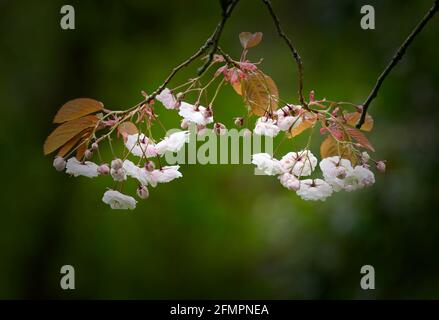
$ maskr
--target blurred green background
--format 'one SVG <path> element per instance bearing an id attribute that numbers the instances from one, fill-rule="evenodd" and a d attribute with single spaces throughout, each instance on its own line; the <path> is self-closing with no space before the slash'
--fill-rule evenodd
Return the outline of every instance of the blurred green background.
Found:
<path id="1" fill-rule="evenodd" d="M 56 111 L 65 101 L 78 97 L 91 97 L 104 102 L 108 108 L 130 107 L 141 99 L 140 90 L 151 92 L 163 81 L 172 68 L 194 52 L 215 28 L 220 15 L 219 1 L 186 0 L 148 1 L 69 1 L 76 11 L 76 30 L 62 31 L 59 25 L 62 1 L 24 1 L 0 0 L 0 88 L 2 124 L 0 130 L 2 177 L 0 225 L 0 298 L 324 298 L 439 298 L 439 273 L 438 150 L 439 18 L 435 18 L 417 38 L 402 61 L 388 78 L 370 110 L 376 121 L 376 127 L 369 137 L 377 149 L 376 158 L 389 160 L 387 174 L 377 174 L 375 187 L 352 193 L 337 193 L 325 202 L 304 202 L 271 177 L 255 176 L 251 165 L 185 165 L 181 168 L 184 178 L 151 190 L 150 199 L 140 202 L 136 211 L 113 211 L 100 200 L 105 188 L 111 185 L 110 176 L 96 179 L 72 178 L 53 169 L 51 156 L 43 157 L 41 144 L 54 127 L 51 121 Z M 305 91 L 314 89 L 319 97 L 361 103 L 395 50 L 429 8 L 432 1 L 325 0 L 299 1 L 273 0 L 273 5 L 304 59 Z M 241 52 L 237 34 L 242 31 L 263 31 L 265 40 L 249 54 L 252 59 L 264 58 L 261 68 L 275 79 L 283 98 L 296 103 L 295 65 L 285 45 L 277 35 L 264 5 L 259 1 L 241 0 L 227 24 L 220 45 L 237 58 Z M 240 98 L 228 87 L 221 91 L 215 117 L 229 127 L 233 117 L 245 114 Z M 76 291 L 62 291 L 59 285 L 61 265 L 74 265 L 76 273 Z M 360 267 L 366 264 L 374 265 L 376 273 L 376 290 L 363 291 L 360 287 Z M 376 30 L 362 30 L 360 9 L 363 4 L 374 5 L 376 12 Z M 178 117 L 171 112 L 163 112 L 161 117 L 168 127 L 176 126 Z M 198 62 L 172 82 L 174 87 L 195 73 Z M 302 144 L 292 141 L 281 151 L 297 150 Z M 318 155 L 317 141 L 311 149 Z"/>

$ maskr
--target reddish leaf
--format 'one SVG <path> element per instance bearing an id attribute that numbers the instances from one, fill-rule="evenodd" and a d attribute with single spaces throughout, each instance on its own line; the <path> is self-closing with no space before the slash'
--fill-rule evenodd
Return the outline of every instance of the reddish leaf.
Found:
<path id="1" fill-rule="evenodd" d="M 51 153 L 64 145 L 77 135 L 84 130 L 88 128 L 94 128 L 98 122 L 99 118 L 93 115 L 89 115 L 84 117 L 66 122 L 62 124 L 53 131 L 47 138 L 44 144 L 44 154 L 46 155 Z"/>
<path id="2" fill-rule="evenodd" d="M 277 109 L 278 106 L 279 96 L 277 87 L 272 78 L 260 71 L 252 73 L 249 73 L 246 78 L 241 79 L 241 87 L 242 95 L 246 104 L 250 107 L 251 111 L 256 115 L 261 116 L 265 115 L 267 111 L 272 112 Z"/>
<path id="3" fill-rule="evenodd" d="M 88 128 L 83 131 L 74 137 L 65 144 L 60 148 L 57 155 L 61 157 L 63 157 L 72 149 L 77 145 L 79 141 L 87 138 L 88 139 L 93 131 L 93 129 L 92 128 Z"/>
<path id="4" fill-rule="evenodd" d="M 329 126 L 328 129 L 334 137 L 338 140 L 344 140 L 344 134 L 342 130 L 337 126 Z"/>
<path id="5" fill-rule="evenodd" d="M 320 151 L 322 159 L 327 157 L 336 156 L 340 156 L 351 161 L 352 165 L 356 164 L 358 160 L 357 157 L 350 144 L 345 144 L 339 143 L 330 135 L 325 138 L 320 147 Z"/>
<path id="6" fill-rule="evenodd" d="M 337 143 L 333 137 L 331 136 L 327 136 L 323 141 L 321 144 L 320 149 L 320 151 L 322 159 L 325 158 L 336 155 L 338 155 L 338 152 Z"/>
<path id="7" fill-rule="evenodd" d="M 84 156 L 85 153 L 88 147 L 86 140 L 87 139 L 82 139 L 79 143 L 79 145 L 76 151 L 76 156 L 77 160 L 81 161 Z"/>
<path id="8" fill-rule="evenodd" d="M 55 123 L 61 123 L 72 120 L 77 119 L 95 112 L 99 111 L 103 109 L 103 104 L 95 100 L 87 98 L 80 98 L 69 101 L 62 106 L 58 111 L 53 121 Z"/>
<path id="9" fill-rule="evenodd" d="M 237 81 L 239 82 L 232 83 L 232 86 L 235 91 L 238 95 L 242 95 L 242 88 L 241 81 Z"/>
<path id="10" fill-rule="evenodd" d="M 256 46 L 261 42 L 263 34 L 261 32 L 257 32 L 253 34 L 249 32 L 241 32 L 239 35 L 240 40 L 241 44 L 244 49 L 248 49 Z"/>
<path id="11" fill-rule="evenodd" d="M 291 138 L 296 136 L 300 134 L 307 129 L 311 127 L 316 123 L 317 117 L 313 114 L 309 112 L 307 112 L 302 115 L 302 120 L 300 124 L 291 129 L 290 134 Z"/>
<path id="12" fill-rule="evenodd" d="M 366 137 L 360 130 L 351 127 L 347 127 L 345 128 L 348 134 L 362 146 L 367 149 L 368 149 L 373 152 L 375 151 L 375 150 Z"/>
<path id="13" fill-rule="evenodd" d="M 60 148 L 57 155 L 61 157 L 64 157 L 78 142 L 81 138 L 82 134 L 82 132 L 80 133 L 71 139 L 65 144 Z"/>
<path id="14" fill-rule="evenodd" d="M 123 136 L 136 134 L 139 132 L 135 124 L 129 121 L 127 121 L 120 124 L 119 124 L 117 129 L 119 134 Z"/>
<path id="15" fill-rule="evenodd" d="M 355 112 L 351 113 L 345 113 L 344 116 L 345 119 L 347 124 L 353 127 L 355 126 L 360 118 L 361 114 L 358 112 Z M 364 131 L 370 131 L 372 130 L 374 125 L 374 121 L 372 117 L 368 114 L 366 114 L 365 122 L 364 123 L 360 129 Z"/>

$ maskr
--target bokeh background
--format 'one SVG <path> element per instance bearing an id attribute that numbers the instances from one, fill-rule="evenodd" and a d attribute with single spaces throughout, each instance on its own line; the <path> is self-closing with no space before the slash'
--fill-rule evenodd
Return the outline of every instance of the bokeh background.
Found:
<path id="1" fill-rule="evenodd" d="M 52 169 L 52 156 L 43 157 L 41 144 L 54 127 L 51 121 L 56 111 L 65 101 L 78 97 L 90 97 L 103 101 L 108 108 L 130 107 L 141 99 L 140 90 L 152 91 L 162 82 L 172 68 L 194 52 L 215 28 L 220 15 L 219 1 L 186 0 L 148 1 L 69 1 L 76 11 L 76 30 L 62 31 L 59 25 L 62 1 L 25 1 L 0 0 L 1 190 L 0 229 L 0 298 L 265 298 L 269 299 L 338 298 L 439 298 L 439 276 L 438 147 L 439 19 L 435 18 L 417 38 L 402 61 L 388 78 L 370 110 L 376 121 L 375 129 L 369 136 L 377 151 L 376 158 L 389 160 L 387 174 L 377 174 L 375 187 L 352 193 L 339 193 L 324 202 L 305 202 L 284 188 L 273 178 L 254 175 L 252 165 L 182 165 L 183 178 L 152 190 L 148 201 L 139 202 L 137 210 L 128 212 L 113 211 L 101 201 L 102 194 L 111 183 L 109 176 L 97 179 L 71 178 Z M 314 89 L 318 97 L 362 103 L 396 48 L 430 7 L 432 1 L 273 0 L 273 5 L 304 59 L 305 91 Z M 277 35 L 265 7 L 260 1 L 241 0 L 223 32 L 220 45 L 237 58 L 241 52 L 237 34 L 242 31 L 263 31 L 265 40 L 249 55 L 253 59 L 264 58 L 261 68 L 274 78 L 284 99 L 296 102 L 295 65 L 285 45 Z M 228 87 L 221 91 L 215 117 L 230 127 L 233 117 L 245 114 L 240 98 Z M 76 291 L 62 291 L 59 285 L 61 265 L 74 265 L 76 273 Z M 360 287 L 360 267 L 366 264 L 374 265 L 376 273 L 376 290 L 363 291 Z M 376 12 L 376 30 L 362 30 L 360 9 L 363 4 L 374 5 Z M 169 127 L 176 126 L 178 117 L 165 111 L 160 117 Z M 200 61 L 172 82 L 173 86 L 193 75 Z M 282 153 L 302 147 L 299 139 L 285 144 Z M 317 138 L 311 149 L 318 155 Z"/>

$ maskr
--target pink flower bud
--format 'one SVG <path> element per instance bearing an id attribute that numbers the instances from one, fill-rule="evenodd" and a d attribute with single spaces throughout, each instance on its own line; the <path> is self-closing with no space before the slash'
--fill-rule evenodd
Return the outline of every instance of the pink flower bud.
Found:
<path id="1" fill-rule="evenodd" d="M 62 171 L 64 170 L 66 166 L 66 162 L 64 158 L 59 156 L 58 156 L 54 158 L 53 164 L 54 168 L 58 171 Z"/>
<path id="2" fill-rule="evenodd" d="M 99 146 L 98 147 L 98 143 L 94 142 L 96 143 L 93 143 L 91 147 L 93 151 L 94 151 L 98 150 Z"/>
<path id="3" fill-rule="evenodd" d="M 182 101 L 184 98 L 184 94 L 181 92 L 179 92 L 176 96 L 177 101 Z"/>
<path id="4" fill-rule="evenodd" d="M 112 177 L 115 181 L 122 181 L 126 180 L 126 174 L 124 170 L 122 168 L 118 169 L 113 169 L 113 167 L 110 171 L 110 173 Z"/>
<path id="5" fill-rule="evenodd" d="M 361 156 L 361 160 L 363 164 L 365 164 L 369 162 L 370 158 L 369 154 L 368 153 L 364 151 L 365 152 L 362 152 Z"/>
<path id="6" fill-rule="evenodd" d="M 224 124 L 220 123 L 215 123 L 214 126 L 214 132 L 218 135 L 223 135 L 227 133 L 227 129 Z"/>
<path id="7" fill-rule="evenodd" d="M 314 90 L 311 90 L 309 96 L 309 98 L 310 102 L 314 102 L 315 100 L 315 94 Z"/>
<path id="8" fill-rule="evenodd" d="M 89 149 L 88 148 L 85 152 L 85 154 L 84 154 L 86 159 L 91 159 L 93 156 L 93 152 Z"/>
<path id="9" fill-rule="evenodd" d="M 211 107 L 210 106 L 206 108 L 203 112 L 203 114 L 202 112 L 204 118 L 209 118 L 213 116 L 213 111 Z"/>
<path id="10" fill-rule="evenodd" d="M 213 61 L 216 62 L 224 62 L 225 60 L 223 56 L 222 55 L 214 54 Z"/>
<path id="11" fill-rule="evenodd" d="M 111 168 L 115 170 L 118 170 L 122 168 L 123 167 L 123 163 L 122 160 L 117 158 L 118 159 L 113 160 L 111 163 Z"/>
<path id="12" fill-rule="evenodd" d="M 234 122 L 237 127 L 242 127 L 242 126 L 244 123 L 244 118 L 240 117 L 236 117 Z"/>
<path id="13" fill-rule="evenodd" d="M 108 165 L 107 164 L 103 164 L 99 166 L 97 170 L 100 174 L 108 174 L 110 171 L 110 169 Z"/>
<path id="14" fill-rule="evenodd" d="M 147 188 L 147 187 L 142 185 L 137 188 L 137 194 L 139 198 L 143 199 L 147 199 L 149 196 L 149 192 Z"/>
<path id="15" fill-rule="evenodd" d="M 151 172 L 152 171 L 155 169 L 155 165 L 153 161 L 149 160 L 145 163 L 145 168 L 146 170 Z"/>
<path id="16" fill-rule="evenodd" d="M 377 170 L 384 173 L 386 169 L 386 166 L 384 161 L 378 161 L 376 164 L 376 166 Z"/>

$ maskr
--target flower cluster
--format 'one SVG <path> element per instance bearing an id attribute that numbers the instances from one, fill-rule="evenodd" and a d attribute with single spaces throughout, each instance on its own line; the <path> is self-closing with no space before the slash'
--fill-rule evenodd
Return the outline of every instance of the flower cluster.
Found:
<path id="1" fill-rule="evenodd" d="M 350 161 L 336 156 L 325 158 L 321 161 L 319 165 L 323 175 L 323 179 L 318 178 L 314 179 L 307 178 L 301 179 L 303 177 L 308 177 L 312 174 L 316 167 L 318 162 L 317 158 L 308 150 L 302 150 L 298 152 L 290 152 L 284 155 L 279 161 L 267 153 L 262 153 L 254 154 L 252 158 L 252 163 L 256 165 L 258 169 L 267 175 L 277 176 L 281 184 L 286 188 L 296 192 L 303 200 L 326 200 L 333 192 L 337 192 L 341 190 L 352 191 L 373 185 L 375 182 L 375 176 L 366 163 L 353 167 Z"/>
<path id="2" fill-rule="evenodd" d="M 67 161 L 63 158 L 58 156 L 54 160 L 53 164 L 56 170 L 65 172 L 75 177 L 81 176 L 92 178 L 109 174 L 115 182 L 121 182 L 126 181 L 128 177 L 135 179 L 138 183 L 137 195 L 142 199 L 146 199 L 149 195 L 148 186 L 155 187 L 160 183 L 165 183 L 170 182 L 182 176 L 178 165 L 174 166 L 162 166 L 156 170 L 154 162 L 147 160 L 144 166 L 138 166 L 128 159 L 123 159 L 117 158 L 111 161 L 111 165 L 105 164 L 99 165 L 90 161 L 80 161 L 75 157 L 71 157 Z M 125 145 L 127 149 L 132 155 L 145 159 L 153 157 L 159 157 L 167 152 L 178 152 L 189 139 L 188 131 L 179 131 L 166 137 L 156 144 L 150 139 L 143 134 L 138 134 L 128 135 L 125 140 Z M 104 193 L 102 201 L 110 205 L 112 209 L 135 209 L 137 201 L 133 197 L 125 195 L 118 191 L 110 189 Z"/>
<path id="3" fill-rule="evenodd" d="M 254 133 L 260 135 L 265 135 L 270 137 L 274 137 L 278 135 L 281 131 L 288 132 L 292 129 L 300 125 L 302 122 L 304 110 L 301 106 L 287 105 L 280 109 L 275 111 L 271 117 L 267 116 L 263 116 L 257 119 Z"/>
<path id="4" fill-rule="evenodd" d="M 99 165 L 91 161 L 84 160 L 93 157 L 93 149 L 98 150 L 99 146 L 96 142 L 92 144 L 92 148 L 86 150 L 83 162 L 74 157 L 68 159 L 58 156 L 54 159 L 53 165 L 57 171 L 64 171 L 74 177 L 83 176 L 91 178 L 109 174 L 115 182 L 124 182 L 129 177 L 137 181 L 139 185 L 137 192 L 138 197 L 142 199 L 148 198 L 149 194 L 148 186 L 155 187 L 161 183 L 168 183 L 182 176 L 178 165 L 172 166 L 161 166 L 156 169 L 155 164 L 150 158 L 158 159 L 168 152 L 179 152 L 189 140 L 189 130 L 174 132 L 157 143 L 151 138 L 142 133 L 132 133 L 122 132 L 126 149 L 129 154 L 139 158 L 137 165 L 126 157 L 124 159 L 116 158 L 111 161 L 111 165 L 104 163 Z M 156 96 L 156 100 L 160 101 L 166 109 L 176 109 L 186 127 L 191 123 L 195 124 L 199 130 L 205 129 L 208 124 L 213 123 L 213 114 L 211 108 L 207 108 L 197 104 L 193 105 L 176 98 L 169 89 L 165 88 L 160 94 Z M 102 201 L 107 204 L 113 209 L 135 209 L 137 201 L 132 197 L 111 189 L 104 193 Z M 226 128 L 221 124 L 214 124 L 212 131 L 220 131 Z M 117 118 L 110 126 L 117 126 L 119 121 Z M 143 167 L 138 165 L 144 161 Z"/>
<path id="5" fill-rule="evenodd" d="M 147 186 L 155 187 L 160 183 L 166 183 L 183 176 L 179 170 L 179 166 L 164 166 L 159 169 L 155 169 L 154 166 L 149 163 L 143 167 L 139 167 L 131 161 L 127 159 L 123 161 L 120 159 L 116 159 L 111 162 L 111 168 L 106 164 L 99 166 L 91 161 L 80 162 L 75 157 L 71 158 L 66 161 L 60 157 L 54 159 L 54 167 L 61 172 L 65 168 L 67 173 L 73 175 L 74 177 L 83 176 L 90 178 L 98 177 L 100 175 L 110 174 L 114 181 L 119 182 L 123 182 L 129 177 L 136 179 L 139 183 L 139 187 L 137 191 L 138 196 L 143 199 L 147 198 L 149 194 Z M 123 194 L 114 190 L 108 190 L 104 195 L 102 200 L 114 209 L 134 209 L 137 202 L 134 198 Z"/>

